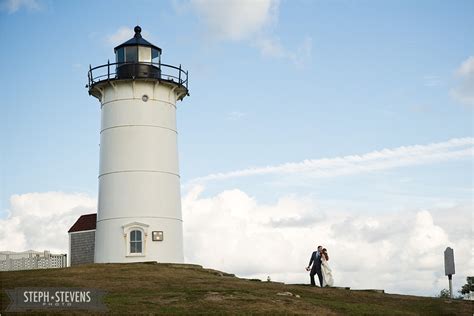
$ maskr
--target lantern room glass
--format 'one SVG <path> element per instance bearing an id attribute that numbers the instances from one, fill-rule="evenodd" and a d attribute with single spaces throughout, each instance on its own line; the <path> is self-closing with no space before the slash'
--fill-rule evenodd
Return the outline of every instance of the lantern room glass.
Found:
<path id="1" fill-rule="evenodd" d="M 160 64 L 160 51 L 156 49 L 152 49 L 152 63 L 155 64 Z"/>
<path id="2" fill-rule="evenodd" d="M 161 60 L 160 50 L 145 46 L 125 46 L 127 47 L 122 47 L 116 50 L 116 62 L 120 64 L 121 63 L 151 63 L 156 65 L 160 64 Z"/>
<path id="3" fill-rule="evenodd" d="M 121 63 L 125 62 L 125 58 L 124 49 L 123 47 L 119 49 L 116 52 L 116 61 L 117 63 Z"/>
<path id="4" fill-rule="evenodd" d="M 139 59 L 138 60 L 141 64 L 141 62 L 146 63 L 151 63 L 151 49 L 150 47 L 142 46 L 138 46 L 138 55 Z"/>
<path id="5" fill-rule="evenodd" d="M 137 46 L 129 46 L 125 47 L 125 61 L 128 63 L 134 63 L 138 62 L 138 53 Z"/>

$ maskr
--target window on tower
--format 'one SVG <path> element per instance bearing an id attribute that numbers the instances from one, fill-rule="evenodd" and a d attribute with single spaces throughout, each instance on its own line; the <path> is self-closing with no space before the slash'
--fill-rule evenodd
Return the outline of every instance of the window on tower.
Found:
<path id="1" fill-rule="evenodd" d="M 132 230 L 130 233 L 130 253 L 142 253 L 142 241 L 143 243 L 142 236 L 142 232 L 139 230 Z"/>
<path id="2" fill-rule="evenodd" d="M 122 226 L 123 232 L 123 236 L 126 241 L 126 248 L 125 257 L 142 257 L 146 256 L 147 248 L 147 234 L 149 225 L 144 223 L 136 222 L 132 222 Z"/>

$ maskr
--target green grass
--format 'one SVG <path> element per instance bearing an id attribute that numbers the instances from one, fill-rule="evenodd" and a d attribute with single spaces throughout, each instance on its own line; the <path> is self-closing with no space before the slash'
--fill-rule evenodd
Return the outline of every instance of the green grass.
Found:
<path id="1" fill-rule="evenodd" d="M 134 314 L 259 314 L 284 315 L 292 314 L 311 315 L 470 315 L 474 314 L 474 302 L 456 301 L 432 298 L 386 294 L 330 288 L 316 288 L 300 285 L 291 285 L 269 282 L 258 282 L 239 278 L 197 266 L 141 263 L 142 264 L 94 264 L 62 269 L 58 269 L 0 272 L 2 288 L 1 295 L 1 307 L 2 313 L 10 301 L 4 290 L 19 287 L 81 287 L 101 289 L 107 292 L 103 300 L 110 312 L 125 314 L 129 313 Z M 300 295 L 300 299 L 293 296 L 278 296 L 277 293 L 286 291 Z M 77 314 L 85 312 L 77 310 Z"/>

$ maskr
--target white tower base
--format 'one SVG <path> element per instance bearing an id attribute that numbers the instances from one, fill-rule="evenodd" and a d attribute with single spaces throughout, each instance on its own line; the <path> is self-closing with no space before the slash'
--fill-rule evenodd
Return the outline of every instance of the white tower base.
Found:
<path id="1" fill-rule="evenodd" d="M 171 82 L 144 79 L 104 81 L 96 84 L 91 93 L 101 101 L 100 167 L 99 178 L 99 197 L 95 249 L 95 263 L 112 263 L 153 261 L 183 263 L 182 219 L 180 197 L 180 184 L 178 164 L 176 117 L 176 101 L 182 98 L 186 92 L 178 85 Z"/>

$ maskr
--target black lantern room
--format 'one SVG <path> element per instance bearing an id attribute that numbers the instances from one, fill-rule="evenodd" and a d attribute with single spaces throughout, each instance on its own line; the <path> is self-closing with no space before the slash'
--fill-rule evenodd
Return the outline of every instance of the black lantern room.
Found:
<path id="1" fill-rule="evenodd" d="M 141 35 L 141 27 L 139 26 L 134 27 L 135 34 L 133 38 L 114 48 L 116 58 L 117 68 L 117 75 L 118 79 L 123 78 L 160 78 L 161 49 L 145 40 Z"/>
<path id="2" fill-rule="evenodd" d="M 179 67 L 161 63 L 161 56 L 162 50 L 144 39 L 141 34 L 141 27 L 137 25 L 134 29 L 135 33 L 134 37 L 118 46 L 114 48 L 115 56 L 115 63 L 107 62 L 107 64 L 94 67 L 90 66 L 88 74 L 88 85 L 89 93 L 95 96 L 99 95 L 95 89 L 110 81 L 117 80 L 133 80 L 137 79 L 154 80 L 178 86 L 177 88 L 183 91 L 184 95 L 188 95 L 188 72 Z"/>

